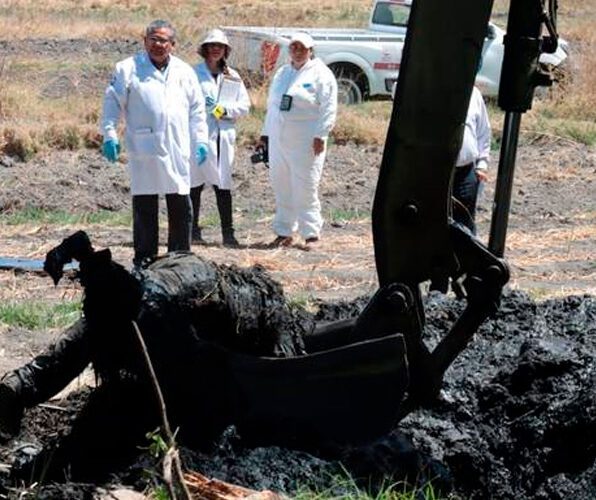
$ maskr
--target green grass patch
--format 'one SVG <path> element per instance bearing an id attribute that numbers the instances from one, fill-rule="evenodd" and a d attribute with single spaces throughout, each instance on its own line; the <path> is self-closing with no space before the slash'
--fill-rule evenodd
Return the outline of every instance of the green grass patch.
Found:
<path id="1" fill-rule="evenodd" d="M 330 486 L 323 489 L 316 487 L 312 488 L 307 486 L 300 488 L 297 493 L 293 496 L 294 500 L 408 500 L 441 500 L 441 497 L 434 490 L 431 483 L 419 489 L 413 489 L 402 483 L 394 483 L 381 487 L 379 491 L 372 493 L 361 488 L 357 484 L 351 477 L 339 475 L 333 478 Z"/>
<path id="2" fill-rule="evenodd" d="M 54 211 L 31 207 L 24 208 L 26 209 L 12 211 L 8 213 L 0 214 L 0 224 L 14 225 L 35 224 L 55 224 L 66 225 L 89 224 L 100 224 L 110 226 L 130 226 L 132 223 L 132 214 L 128 211 L 122 211 L 116 212 L 105 210 L 100 210 L 96 212 L 87 212 L 78 214 L 74 214 L 63 211 Z"/>
<path id="3" fill-rule="evenodd" d="M 81 309 L 81 301 L 55 303 L 51 304 L 38 301 L 28 301 L 19 303 L 11 302 L 0 304 L 0 323 L 16 327 L 21 327 L 30 330 L 35 330 L 64 327 L 73 323 L 79 318 Z"/>
<path id="4" fill-rule="evenodd" d="M 369 220 L 371 215 L 369 211 L 354 209 L 329 209 L 325 214 L 325 218 L 329 223 L 336 224 L 340 225 L 350 221 Z"/>
<path id="5" fill-rule="evenodd" d="M 295 295 L 288 297 L 288 304 L 290 308 L 295 309 L 300 309 L 308 311 L 314 314 L 317 310 L 316 299 L 310 294 L 300 293 Z"/>
<path id="6" fill-rule="evenodd" d="M 570 122 L 556 128 L 555 129 L 555 133 L 564 137 L 568 137 L 575 141 L 585 145 L 592 146 L 596 144 L 596 124 L 592 122 Z"/>
<path id="7" fill-rule="evenodd" d="M 199 223 L 202 228 L 214 228 L 220 226 L 220 219 L 218 214 L 216 210 L 206 211 L 202 212 L 200 216 Z"/>

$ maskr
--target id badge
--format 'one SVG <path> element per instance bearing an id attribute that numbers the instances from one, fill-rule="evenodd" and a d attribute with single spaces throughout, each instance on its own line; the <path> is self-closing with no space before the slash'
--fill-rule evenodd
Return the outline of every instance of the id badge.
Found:
<path id="1" fill-rule="evenodd" d="M 287 94 L 283 94 L 282 97 L 280 104 L 280 111 L 289 111 L 291 108 L 293 96 Z"/>

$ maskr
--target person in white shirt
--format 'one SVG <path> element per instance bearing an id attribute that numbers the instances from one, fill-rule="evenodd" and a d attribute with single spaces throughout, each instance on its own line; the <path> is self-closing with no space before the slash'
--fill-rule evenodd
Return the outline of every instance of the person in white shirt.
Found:
<path id="1" fill-rule="evenodd" d="M 165 195 L 168 212 L 168 251 L 189 251 L 192 213 L 190 198 L 190 179 L 191 157 L 195 157 L 199 164 L 207 159 L 208 139 L 204 100 L 196 75 L 191 66 L 172 55 L 176 40 L 176 31 L 168 21 L 157 20 L 150 23 L 145 32 L 144 43 L 145 50 L 118 63 L 104 96 L 101 130 L 103 137 L 103 155 L 111 162 L 118 161 L 120 150 L 117 129 L 120 118 L 124 116 L 126 124 L 126 137 L 133 209 L 133 226 L 134 264 L 139 267 L 154 259 L 158 252 L 158 195 Z"/>
<path id="2" fill-rule="evenodd" d="M 461 148 L 457 158 L 453 184 L 453 196 L 456 201 L 454 208 L 454 219 L 468 227 L 474 234 L 476 231 L 475 218 L 478 190 L 481 182 L 485 182 L 487 178 L 487 172 L 491 140 L 491 129 L 485 102 L 479 90 L 474 86 L 471 96 L 465 124 L 464 134 Z"/>
<path id="3" fill-rule="evenodd" d="M 292 244 L 294 231 L 298 231 L 309 248 L 319 240 L 323 222 L 318 194 L 318 189 L 325 157 L 327 139 L 335 123 L 337 111 L 337 82 L 331 70 L 319 59 L 313 56 L 314 41 L 308 33 L 298 32 L 292 36 L 289 46 L 290 63 L 279 68 L 272 81 L 269 92 L 266 117 L 259 145 L 268 144 L 270 179 L 275 196 L 276 210 L 272 226 L 276 236 L 271 246 L 288 246 Z"/>
<path id="4" fill-rule="evenodd" d="M 229 247 L 238 247 L 239 243 L 234 234 L 232 211 L 232 169 L 235 155 L 236 131 L 236 120 L 249 113 L 251 102 L 245 86 L 238 72 L 228 66 L 226 62 L 232 48 L 225 33 L 218 29 L 210 31 L 200 45 L 198 51 L 205 61 L 194 67 L 206 101 L 208 114 L 207 120 L 209 132 L 209 154 L 207 160 L 197 168 L 191 169 L 191 197 L 193 208 L 192 241 L 201 244 L 205 243 L 199 223 L 201 195 L 205 184 L 213 186 L 220 217 L 223 245 Z"/>

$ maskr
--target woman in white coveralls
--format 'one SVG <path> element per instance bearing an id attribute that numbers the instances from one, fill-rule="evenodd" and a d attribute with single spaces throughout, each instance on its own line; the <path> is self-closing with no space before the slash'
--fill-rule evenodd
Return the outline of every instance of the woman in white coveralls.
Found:
<path id="1" fill-rule="evenodd" d="M 209 153 L 206 161 L 201 165 L 191 170 L 191 197 L 193 208 L 192 240 L 196 243 L 204 243 L 199 222 L 201 195 L 205 185 L 213 186 L 220 218 L 223 246 L 234 247 L 240 246 L 234 234 L 232 211 L 232 169 L 235 153 L 236 132 L 235 125 L 238 118 L 247 114 L 250 108 L 250 100 L 244 84 L 238 73 L 227 65 L 226 60 L 230 53 L 231 48 L 225 33 L 218 29 L 210 31 L 200 45 L 198 51 L 205 61 L 199 64 L 195 68 L 207 105 L 207 120 L 209 131 Z"/>
<path id="2" fill-rule="evenodd" d="M 277 236 L 271 246 L 290 246 L 293 241 L 293 233 L 297 230 L 309 248 L 319 240 L 323 222 L 318 194 L 318 189 L 325 157 L 327 138 L 335 123 L 337 108 L 337 83 L 333 74 L 321 60 L 313 57 L 314 40 L 305 32 L 297 32 L 291 39 L 289 47 L 290 62 L 278 69 L 272 81 L 269 92 L 266 116 L 260 144 L 268 143 L 270 171 L 270 179 L 275 196 L 276 210 L 272 227 Z"/>

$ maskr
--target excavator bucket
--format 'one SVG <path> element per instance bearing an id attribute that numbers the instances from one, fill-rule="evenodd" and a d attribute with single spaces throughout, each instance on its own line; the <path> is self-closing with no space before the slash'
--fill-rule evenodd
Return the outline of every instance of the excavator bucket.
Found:
<path id="1" fill-rule="evenodd" d="M 229 366 L 232 379 L 231 387 L 237 392 L 230 397 L 235 410 L 237 424 L 243 436 L 250 436 L 261 444 L 270 443 L 308 447 L 331 443 L 358 443 L 381 436 L 394 427 L 397 421 L 402 400 L 407 389 L 408 377 L 404 339 L 401 335 L 390 335 L 383 338 L 368 340 L 302 356 L 287 358 L 268 358 L 229 353 Z"/>

